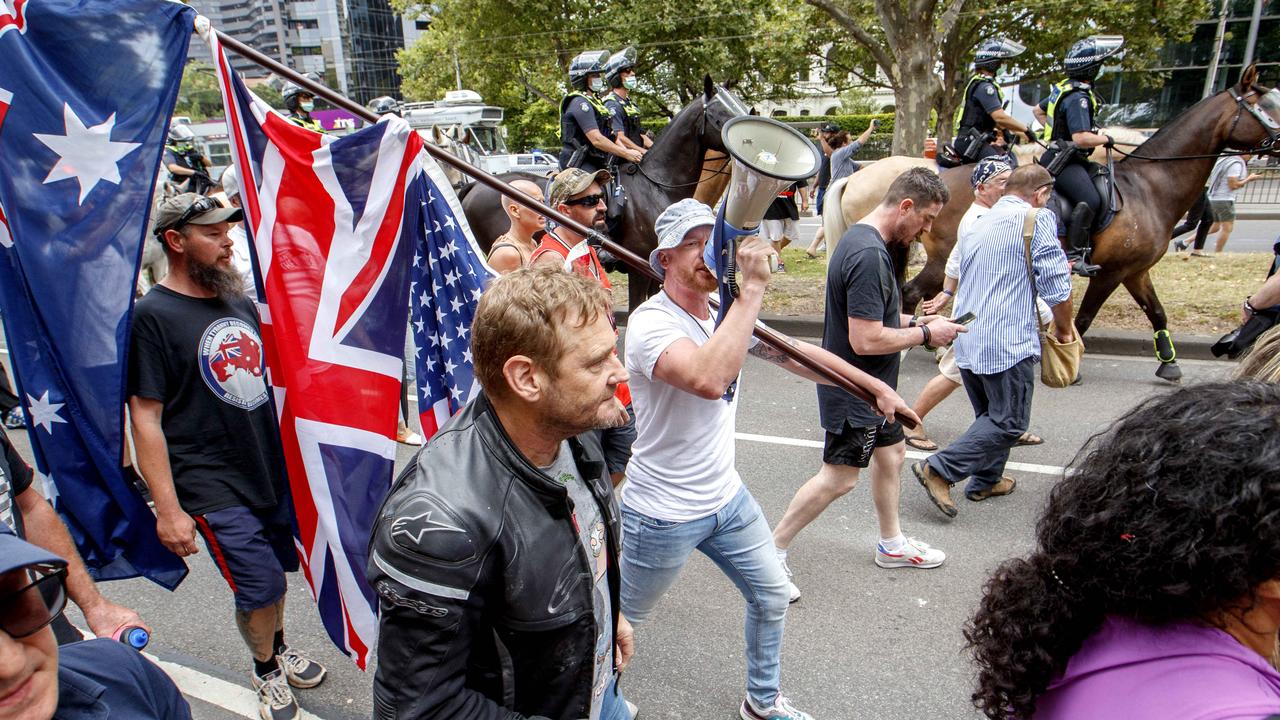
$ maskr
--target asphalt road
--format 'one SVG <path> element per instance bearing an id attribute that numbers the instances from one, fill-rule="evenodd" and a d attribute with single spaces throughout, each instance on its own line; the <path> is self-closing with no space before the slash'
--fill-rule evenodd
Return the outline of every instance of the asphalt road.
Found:
<path id="1" fill-rule="evenodd" d="M 975 607 L 984 578 L 999 561 L 1029 550 L 1036 514 L 1056 479 L 1054 467 L 1066 464 L 1084 441 L 1138 401 L 1171 388 L 1154 377 L 1153 359 L 1088 356 L 1084 365 L 1085 385 L 1061 390 L 1037 388 L 1031 429 L 1046 438 L 1045 446 L 1015 449 L 1013 460 L 1033 466 L 1014 472 L 1021 484 L 1015 494 L 977 504 L 961 500 L 960 517 L 948 521 L 934 509 L 908 471 L 904 471 L 902 517 L 906 532 L 947 551 L 949 560 L 937 570 L 879 569 L 872 563 L 876 529 L 866 484 L 835 504 L 796 540 L 789 557 L 805 597 L 788 612 L 782 687 L 798 706 L 822 720 L 952 718 L 978 718 L 968 702 L 973 672 L 962 650 L 961 627 Z M 744 694 L 743 602 L 731 584 L 705 558 L 696 555 L 650 621 L 638 629 L 638 654 L 623 678 L 623 690 L 647 718 L 732 719 Z M 248 688 L 249 658 L 233 623 L 230 593 L 203 549 L 190 561 L 191 576 L 172 594 L 144 580 L 111 582 L 102 587 L 110 598 L 138 609 L 156 630 L 151 648 L 192 697 L 197 718 L 252 717 L 255 711 Z M 749 358 L 742 387 L 737 431 L 768 438 L 738 439 L 738 467 L 771 521 L 777 521 L 794 491 L 818 468 L 820 438 L 813 385 Z M 303 708 L 326 719 L 370 717 L 370 675 L 357 670 L 326 638 L 300 574 L 291 578 L 287 626 L 288 640 L 328 665 L 330 675 L 321 687 L 297 693 Z M 933 437 L 944 444 L 962 432 L 971 415 L 962 393 L 956 393 L 928 418 Z M 935 371 L 930 356 L 917 349 L 903 361 L 902 393 L 911 400 Z M 1186 383 L 1222 378 L 1231 367 L 1223 362 L 1184 361 Z M 31 457 L 24 431 L 12 433 L 20 452 Z M 400 464 L 410 461 L 412 449 L 400 446 Z"/>

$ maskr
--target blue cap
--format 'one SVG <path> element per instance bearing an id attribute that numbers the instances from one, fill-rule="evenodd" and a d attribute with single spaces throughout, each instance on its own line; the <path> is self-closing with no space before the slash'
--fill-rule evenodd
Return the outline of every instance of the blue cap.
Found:
<path id="1" fill-rule="evenodd" d="M 18 537 L 8 525 L 0 521 L 0 573 L 6 573 L 17 569 L 35 566 L 49 565 L 66 566 L 67 561 L 49 551 L 27 542 Z"/>
<path id="2" fill-rule="evenodd" d="M 1012 166 L 1004 155 L 986 157 L 978 162 L 971 176 L 971 185 L 975 188 L 979 185 L 1002 173 L 1012 171 Z"/>

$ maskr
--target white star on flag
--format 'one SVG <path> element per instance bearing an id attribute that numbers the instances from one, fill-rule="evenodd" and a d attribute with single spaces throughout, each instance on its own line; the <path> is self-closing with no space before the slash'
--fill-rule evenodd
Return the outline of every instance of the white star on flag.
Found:
<path id="1" fill-rule="evenodd" d="M 49 403 L 49 391 L 46 390 L 42 397 L 38 399 L 27 393 L 29 421 L 32 425 L 42 427 L 47 432 L 52 433 L 52 423 L 66 423 L 66 420 L 58 415 L 59 410 L 64 407 L 64 403 Z"/>
<path id="2" fill-rule="evenodd" d="M 117 163 L 140 146 L 140 143 L 111 141 L 110 136 L 117 118 L 114 112 L 101 124 L 87 128 L 70 106 L 64 103 L 64 117 L 65 133 L 61 135 L 34 133 L 34 137 L 56 153 L 59 157 L 44 181 L 44 185 L 73 177 L 78 181 L 80 190 L 78 201 L 80 205 L 101 180 L 120 185 L 121 179 Z"/>

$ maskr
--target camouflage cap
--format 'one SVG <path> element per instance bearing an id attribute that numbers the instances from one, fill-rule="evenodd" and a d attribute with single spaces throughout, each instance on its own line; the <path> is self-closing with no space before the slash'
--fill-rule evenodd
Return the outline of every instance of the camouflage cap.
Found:
<path id="1" fill-rule="evenodd" d="M 553 208 L 557 207 L 561 202 L 587 190 L 593 182 L 603 186 L 612 180 L 612 176 L 608 170 L 601 169 L 592 174 L 579 168 L 569 168 L 555 175 L 550 185 L 548 195 L 548 203 Z"/>

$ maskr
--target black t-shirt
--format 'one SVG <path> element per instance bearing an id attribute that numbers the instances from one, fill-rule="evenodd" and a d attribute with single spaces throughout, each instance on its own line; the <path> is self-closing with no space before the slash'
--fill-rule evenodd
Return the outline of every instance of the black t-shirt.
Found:
<path id="1" fill-rule="evenodd" d="M 799 220 L 799 213 L 795 195 L 804 184 L 798 181 L 774 199 L 766 211 L 763 219 L 770 220 Z"/>
<path id="2" fill-rule="evenodd" d="M 162 420 L 176 492 L 182 509 L 193 515 L 233 506 L 272 507 L 285 498 L 283 455 L 265 377 L 265 362 L 256 311 L 247 297 L 230 301 L 187 296 L 158 285 L 136 304 L 130 348 L 129 369 L 129 394 L 164 402 Z"/>
<path id="3" fill-rule="evenodd" d="M 0 523 L 4 523 L 20 537 L 24 537 L 24 529 L 20 510 L 15 499 L 32 484 L 33 472 L 21 457 L 13 446 L 4 430 L 0 428 L 0 446 L 2 446 L 2 457 L 0 457 Z"/>
<path id="4" fill-rule="evenodd" d="M 882 355 L 857 355 L 849 343 L 849 318 L 880 321 L 888 328 L 898 328 L 900 324 L 900 297 L 892 262 L 880 234 L 870 225 L 855 224 L 843 236 L 829 260 L 827 279 L 825 322 L 822 347 L 896 389 L 900 359 L 898 351 Z M 867 403 L 836 387 L 818 385 L 818 393 L 821 424 L 827 431 L 840 432 L 847 421 L 858 427 L 878 425 L 882 420 Z"/>

